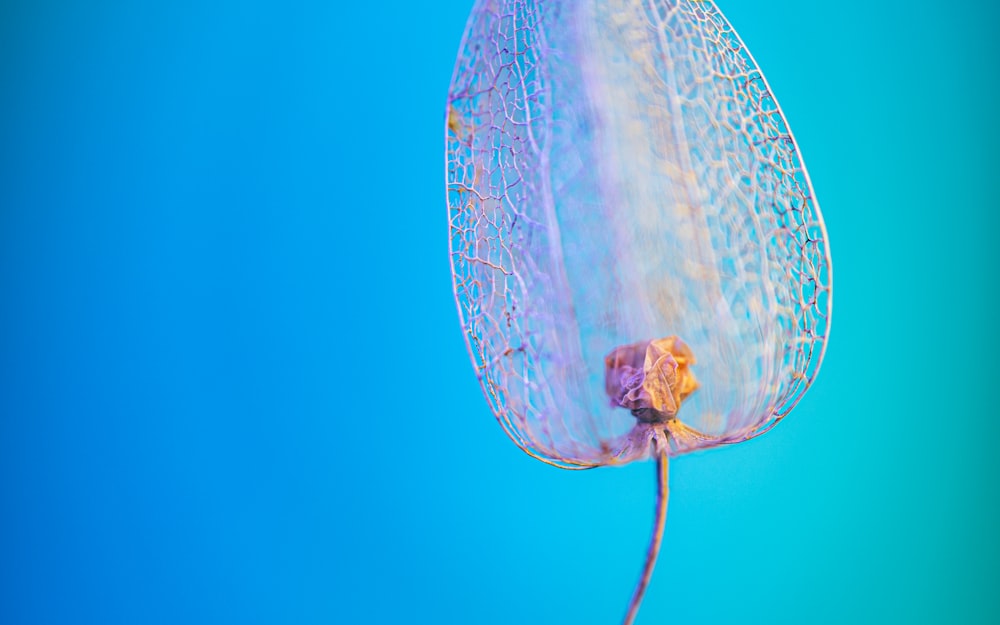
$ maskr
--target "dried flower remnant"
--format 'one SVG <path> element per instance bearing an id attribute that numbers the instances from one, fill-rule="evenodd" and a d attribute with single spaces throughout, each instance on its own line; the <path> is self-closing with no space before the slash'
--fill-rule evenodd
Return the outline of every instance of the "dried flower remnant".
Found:
<path id="1" fill-rule="evenodd" d="M 699 384 L 689 367 L 696 362 L 690 348 L 675 335 L 666 338 L 636 343 L 617 348 L 605 357 L 605 380 L 606 392 L 613 405 L 628 409 L 641 423 L 663 423 L 676 418 L 682 401 L 698 388 Z"/>

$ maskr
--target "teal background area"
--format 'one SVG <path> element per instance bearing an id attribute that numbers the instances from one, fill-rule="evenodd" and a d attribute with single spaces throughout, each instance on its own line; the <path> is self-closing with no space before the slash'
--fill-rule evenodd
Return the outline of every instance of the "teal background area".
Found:
<path id="1" fill-rule="evenodd" d="M 0 18 L 0 622 L 7 624 L 262 623 L 609 624 L 619 622 L 640 566 L 651 524 L 654 478 L 651 463 L 577 473 L 553 469 L 520 452 L 491 417 L 469 365 L 452 298 L 443 181 L 443 110 L 451 72 L 471 1 L 351 3 L 46 1 L 3 3 Z M 719 2 L 763 68 L 803 149 L 829 229 L 835 269 L 835 312 L 829 352 L 816 383 L 788 419 L 755 441 L 675 459 L 664 551 L 638 623 L 984 624 L 1000 622 L 1000 515 L 997 388 L 998 74 L 997 9 L 987 1 L 805 2 Z"/>

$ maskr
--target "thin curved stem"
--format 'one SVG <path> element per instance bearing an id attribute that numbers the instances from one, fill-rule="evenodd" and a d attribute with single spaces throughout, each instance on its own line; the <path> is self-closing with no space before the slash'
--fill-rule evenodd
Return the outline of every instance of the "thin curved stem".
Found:
<path id="1" fill-rule="evenodd" d="M 636 616 L 654 569 L 661 546 L 667 512 L 667 507 L 669 495 L 669 462 L 667 445 L 656 445 L 657 449 L 656 455 L 657 486 L 654 525 L 647 552 L 642 574 L 634 590 L 623 625 L 632 625 Z"/>

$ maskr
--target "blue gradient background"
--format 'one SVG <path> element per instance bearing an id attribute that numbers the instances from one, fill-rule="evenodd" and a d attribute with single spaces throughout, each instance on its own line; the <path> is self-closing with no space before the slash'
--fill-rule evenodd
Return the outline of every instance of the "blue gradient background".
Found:
<path id="1" fill-rule="evenodd" d="M 0 18 L 0 623 L 266 623 L 617 623 L 636 577 L 651 524 L 654 479 L 651 464 L 579 473 L 557 471 L 520 453 L 491 418 L 469 366 L 451 297 L 442 170 L 444 99 L 471 0 L 426 3 L 97 2 L 4 2 Z M 989 2 L 775 2 L 721 3 L 768 76 L 804 151 L 829 227 L 836 271 L 834 331 L 822 374 L 791 417 L 759 440 L 676 460 L 664 552 L 639 623 L 996 623 L 1000 618 L 1000 510 L 996 349 L 998 77 L 997 12 Z"/>

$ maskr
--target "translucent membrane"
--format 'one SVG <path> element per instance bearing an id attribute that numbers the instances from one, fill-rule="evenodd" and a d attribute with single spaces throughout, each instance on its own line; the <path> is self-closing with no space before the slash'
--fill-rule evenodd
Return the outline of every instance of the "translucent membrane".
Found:
<path id="1" fill-rule="evenodd" d="M 711 2 L 600 0 L 479 0 L 469 20 L 449 94 L 446 130 L 446 171 L 452 265 L 459 311 L 474 365 L 494 414 L 515 443 L 533 456 L 562 467 L 578 468 L 625 462 L 648 456 L 656 439 L 672 454 L 746 439 L 765 431 L 791 410 L 817 372 L 825 348 L 831 302 L 831 272 L 824 226 L 795 142 L 765 80 L 738 36 Z M 693 354 L 690 370 L 698 386 L 669 419 L 648 419 L 608 393 L 608 357 L 619 348 L 678 336 Z"/>

